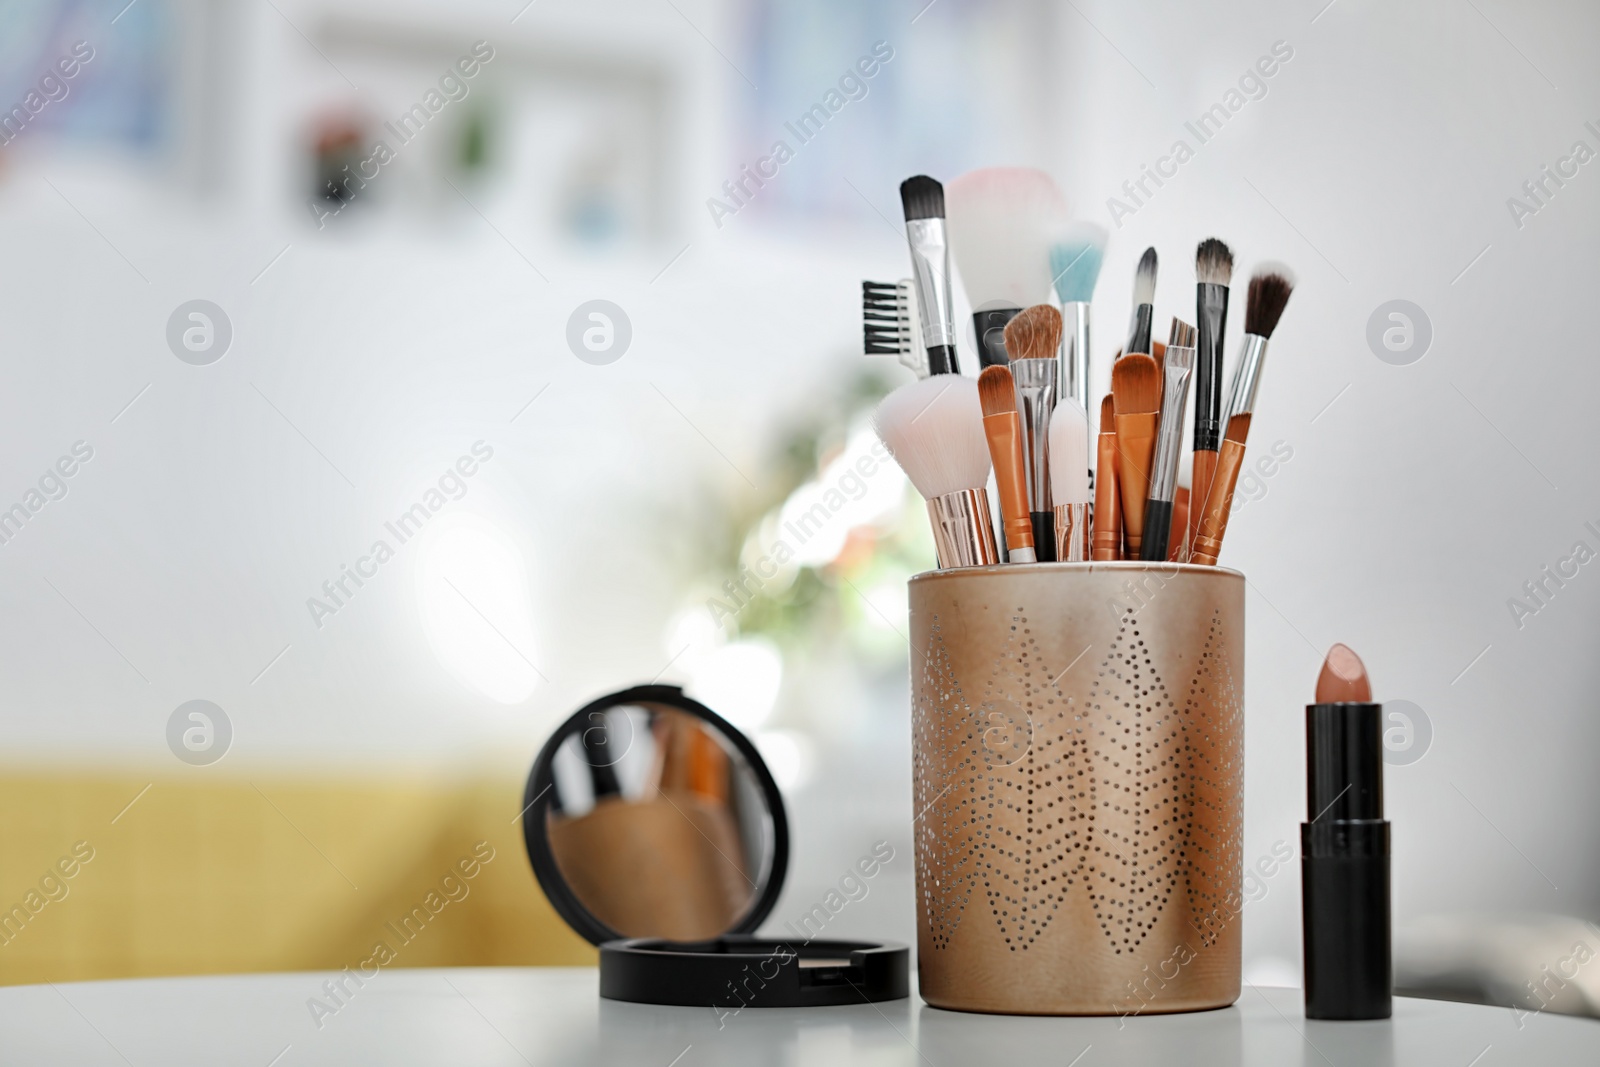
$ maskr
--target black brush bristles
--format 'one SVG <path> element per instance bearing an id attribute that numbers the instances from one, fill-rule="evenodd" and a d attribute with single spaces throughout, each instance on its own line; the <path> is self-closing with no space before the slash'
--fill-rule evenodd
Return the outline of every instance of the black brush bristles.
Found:
<path id="1" fill-rule="evenodd" d="M 945 218 L 944 188 L 940 182 L 925 175 L 918 175 L 907 179 L 900 186 L 904 217 L 907 222 L 930 218 Z"/>
<path id="2" fill-rule="evenodd" d="M 1196 262 L 1196 278 L 1198 283 L 1205 284 L 1230 285 L 1233 268 L 1233 256 L 1228 246 L 1217 238 L 1207 238 L 1197 247 Z"/>
<path id="3" fill-rule="evenodd" d="M 1260 267 L 1249 283 L 1245 325 L 1246 332 L 1270 339 L 1293 291 L 1294 283 L 1292 275 L 1286 268 L 1276 265 Z"/>
<path id="4" fill-rule="evenodd" d="M 911 346 L 911 337 L 906 286 L 897 284 L 862 281 L 862 298 L 865 354 L 909 355 Z"/>

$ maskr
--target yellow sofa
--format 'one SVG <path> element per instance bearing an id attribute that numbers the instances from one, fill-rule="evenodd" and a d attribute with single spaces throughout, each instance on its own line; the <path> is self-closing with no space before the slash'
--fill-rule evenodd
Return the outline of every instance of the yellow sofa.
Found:
<path id="1" fill-rule="evenodd" d="M 0 984 L 226 972 L 360 968 L 385 944 L 382 965 L 592 965 L 596 952 L 556 917 L 531 874 L 521 839 L 519 780 L 410 782 L 400 775 L 378 777 L 259 774 L 167 776 L 29 768 L 0 772 Z"/>

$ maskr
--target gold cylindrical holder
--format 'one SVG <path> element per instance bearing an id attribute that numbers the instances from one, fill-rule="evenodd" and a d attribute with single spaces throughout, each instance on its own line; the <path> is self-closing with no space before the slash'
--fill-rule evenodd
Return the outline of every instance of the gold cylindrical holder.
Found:
<path id="1" fill-rule="evenodd" d="M 1173 563 L 1118 562 L 995 566 L 922 573 L 909 581 L 919 982 L 922 997 L 937 1008 L 1014 1014 L 1131 1015 L 1210 1009 L 1232 1004 L 1240 993 L 1244 578 L 1233 570 Z"/>

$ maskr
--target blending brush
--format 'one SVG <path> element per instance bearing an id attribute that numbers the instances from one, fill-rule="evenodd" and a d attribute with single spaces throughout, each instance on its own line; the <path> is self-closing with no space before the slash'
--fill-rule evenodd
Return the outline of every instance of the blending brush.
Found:
<path id="1" fill-rule="evenodd" d="M 1114 561 L 1121 558 L 1121 512 L 1117 466 L 1117 439 L 1115 431 L 1114 396 L 1109 394 L 1102 399 L 1097 446 L 1097 476 L 1095 480 L 1092 549 L 1092 559 L 1096 561 Z"/>
<path id="2" fill-rule="evenodd" d="M 1036 555 L 1041 562 L 1053 561 L 1055 541 L 1050 474 L 1050 453 L 1051 413 L 1056 408 L 1058 387 L 1058 352 L 1062 327 L 1061 314 L 1051 304 L 1037 304 L 1022 311 L 1004 327 L 1004 344 L 1015 385 L 1017 405 L 1022 424 L 1027 476 L 1028 504 L 1032 522 Z"/>
<path id="3" fill-rule="evenodd" d="M 873 418 L 876 432 L 927 503 L 940 568 L 994 565 L 999 562 L 986 488 L 991 463 L 974 380 L 957 375 L 943 373 L 898 388 L 881 402 Z"/>
<path id="4" fill-rule="evenodd" d="M 1151 352 L 1153 317 L 1153 302 L 1157 279 L 1158 261 L 1156 250 L 1150 246 L 1142 255 L 1136 270 L 1133 293 L 1133 308 L 1127 342 L 1123 350 L 1128 355 Z"/>
<path id="5" fill-rule="evenodd" d="M 1117 479 L 1122 509 L 1122 523 L 1128 558 L 1140 560 L 1145 523 L 1145 508 L 1150 482 L 1160 408 L 1162 385 L 1161 373 L 1153 355 L 1135 352 L 1116 360 L 1112 368 L 1112 391 L 1115 415 Z"/>
<path id="6" fill-rule="evenodd" d="M 1194 377 L 1195 412 L 1193 428 L 1193 495 L 1203 501 L 1209 487 L 1222 434 L 1222 386 L 1223 352 L 1233 261 L 1231 249 L 1219 239 L 1209 237 L 1198 245 L 1195 268 L 1197 281 L 1196 308 L 1198 335 Z M 1190 540 L 1198 523 L 1199 511 L 1197 507 L 1192 513 Z"/>
<path id="7" fill-rule="evenodd" d="M 1189 381 L 1195 355 L 1195 327 L 1174 318 L 1161 363 L 1163 382 L 1160 398 L 1159 430 L 1145 511 L 1145 525 L 1139 558 L 1146 561 L 1163 561 L 1167 559 L 1169 542 L 1173 524 L 1174 493 L 1179 465 Z"/>
<path id="8" fill-rule="evenodd" d="M 1233 496 L 1246 445 L 1268 340 L 1280 319 L 1293 289 L 1292 274 L 1279 264 L 1260 267 L 1249 283 L 1244 341 L 1230 391 L 1229 414 L 1226 437 L 1221 446 L 1191 550 L 1192 563 L 1215 565 L 1228 524 Z"/>
<path id="9" fill-rule="evenodd" d="M 904 180 L 900 188 L 916 288 L 922 338 L 926 346 L 928 367 L 933 374 L 960 373 L 956 352 L 944 189 L 938 181 L 924 174 Z"/>
<path id="10" fill-rule="evenodd" d="M 986 367 L 977 380 L 984 425 L 999 497 L 1004 539 L 1011 563 L 1031 563 L 1037 561 L 1034 545 L 1032 520 L 1028 510 L 1026 469 L 1021 418 L 1018 413 L 1016 392 L 1012 374 L 1007 367 Z"/>
<path id="11" fill-rule="evenodd" d="M 1073 398 L 1085 412 L 1088 407 L 1088 381 L 1090 370 L 1090 304 L 1100 271 L 1109 234 L 1102 226 L 1088 222 L 1077 222 L 1066 228 L 1050 246 L 1049 261 L 1054 289 L 1061 304 L 1062 327 L 1061 360 L 1061 396 Z"/>
<path id="12" fill-rule="evenodd" d="M 1259 267 L 1249 283 L 1245 323 L 1245 334 L 1232 381 L 1227 411 L 1230 420 L 1234 416 L 1253 412 L 1268 342 L 1279 321 L 1293 290 L 1294 280 L 1288 268 L 1280 264 L 1266 264 Z"/>
<path id="13" fill-rule="evenodd" d="M 1060 562 L 1082 562 L 1089 557 L 1089 514 L 1090 490 L 1088 472 L 1088 423 L 1086 411 L 1072 396 L 1065 396 L 1058 402 L 1049 425 L 1050 475 L 1054 515 L 1055 559 Z"/>
<path id="14" fill-rule="evenodd" d="M 896 283 L 862 281 L 864 352 L 868 355 L 896 355 L 901 364 L 914 371 L 919 379 L 929 376 L 928 354 L 922 342 L 918 305 L 911 280 L 903 279 Z"/>
<path id="15" fill-rule="evenodd" d="M 1049 175 L 1037 169 L 1004 167 L 974 170 L 951 181 L 948 199 L 951 246 L 971 305 L 978 353 L 982 366 L 1005 366 L 1003 327 L 1024 308 L 1042 300 L 1050 292 L 1049 235 L 1058 231 L 1066 215 L 1065 201 Z"/>

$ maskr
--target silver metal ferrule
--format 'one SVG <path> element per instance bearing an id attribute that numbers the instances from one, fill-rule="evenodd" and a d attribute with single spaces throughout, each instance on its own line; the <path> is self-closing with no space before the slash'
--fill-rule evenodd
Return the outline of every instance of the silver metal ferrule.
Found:
<path id="1" fill-rule="evenodd" d="M 1254 408 L 1267 346 L 1268 338 L 1253 334 L 1245 334 L 1242 340 L 1240 355 L 1233 378 L 1226 413 L 1221 429 L 1226 432 L 1227 423 L 1234 415 L 1252 413 Z"/>
<path id="2" fill-rule="evenodd" d="M 940 569 L 997 565 L 1000 561 L 991 519 L 987 491 L 981 487 L 956 492 L 926 500 Z"/>
<path id="3" fill-rule="evenodd" d="M 1090 303 L 1073 301 L 1062 304 L 1061 311 L 1063 322 L 1060 359 L 1061 369 L 1061 394 L 1077 401 L 1088 412 L 1089 404 Z"/>
<path id="4" fill-rule="evenodd" d="M 1084 502 L 1054 505 L 1054 525 L 1056 541 L 1056 558 L 1058 562 L 1083 562 L 1089 560 L 1090 521 L 1089 517 L 1090 503 Z"/>
<path id="5" fill-rule="evenodd" d="M 1164 387 L 1160 420 L 1148 498 L 1152 500 L 1171 501 L 1174 497 L 1176 478 L 1179 464 L 1185 408 L 1195 352 L 1195 348 L 1167 345 L 1164 360 Z"/>
<path id="6" fill-rule="evenodd" d="M 1014 380 L 1019 416 L 1022 425 L 1029 511 L 1037 513 L 1049 511 L 1052 505 L 1048 461 L 1049 422 L 1055 407 L 1058 390 L 1058 362 L 1053 358 L 1013 360 L 1009 365 Z"/>
<path id="7" fill-rule="evenodd" d="M 908 221 L 906 225 L 912 263 L 923 342 L 930 346 L 956 346 L 949 264 L 949 250 L 945 219 L 935 217 Z"/>

